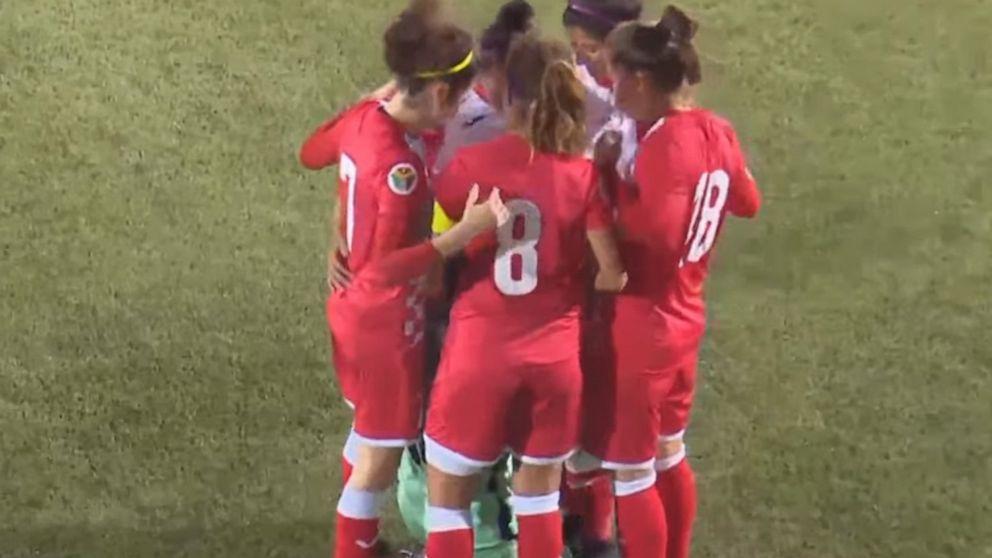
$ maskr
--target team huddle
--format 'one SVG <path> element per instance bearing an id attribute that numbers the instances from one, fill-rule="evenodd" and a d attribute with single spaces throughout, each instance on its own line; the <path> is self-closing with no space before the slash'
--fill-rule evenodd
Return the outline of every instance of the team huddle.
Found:
<path id="1" fill-rule="evenodd" d="M 761 199 L 730 123 L 695 104 L 694 91 L 703 77 L 692 40 L 698 25 L 671 5 L 658 23 L 640 23 L 641 0 L 574 0 L 564 6 L 563 21 L 572 45 L 541 37 L 533 27 L 534 9 L 524 0 L 509 1 L 478 40 L 449 18 L 436 0 L 413 0 L 385 31 L 385 60 L 394 80 L 322 125 L 306 141 L 299 156 L 308 169 L 338 166 L 338 185 L 329 252 L 327 313 L 336 377 L 355 418 L 342 459 L 344 484 L 337 508 L 334 558 L 368 558 L 379 555 L 379 519 L 397 479 L 400 512 L 412 535 L 423 540 L 429 558 L 604 556 L 686 558 L 696 509 L 696 487 L 683 442 L 694 395 L 698 354 L 705 327 L 704 285 L 711 255 L 726 216 L 753 217 Z"/>

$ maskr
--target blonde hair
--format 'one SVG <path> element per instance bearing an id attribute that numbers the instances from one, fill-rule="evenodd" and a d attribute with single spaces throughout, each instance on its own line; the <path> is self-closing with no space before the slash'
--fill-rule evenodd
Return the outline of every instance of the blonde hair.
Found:
<path id="1" fill-rule="evenodd" d="M 582 154 L 586 145 L 585 114 L 585 89 L 576 74 L 570 50 L 562 43 L 550 40 L 542 40 L 531 34 L 526 34 L 514 41 L 507 58 L 507 80 L 510 105 L 527 107 L 527 114 L 524 132 L 528 140 L 535 149 L 542 152 L 575 155 Z"/>

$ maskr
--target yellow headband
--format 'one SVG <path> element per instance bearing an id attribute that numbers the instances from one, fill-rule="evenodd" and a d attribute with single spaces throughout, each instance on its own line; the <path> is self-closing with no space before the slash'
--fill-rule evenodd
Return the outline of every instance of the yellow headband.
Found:
<path id="1" fill-rule="evenodd" d="M 469 52 L 462 61 L 447 69 L 443 70 L 419 72 L 415 74 L 415 77 L 424 79 L 428 79 L 450 75 L 456 74 L 464 70 L 470 66 L 474 57 L 474 51 L 469 51 Z"/>

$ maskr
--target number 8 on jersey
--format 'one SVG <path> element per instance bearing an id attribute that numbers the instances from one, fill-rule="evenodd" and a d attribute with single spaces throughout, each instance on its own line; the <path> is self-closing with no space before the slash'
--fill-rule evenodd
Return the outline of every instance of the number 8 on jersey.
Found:
<path id="1" fill-rule="evenodd" d="M 509 296 L 520 296 L 532 293 L 538 286 L 538 256 L 537 245 L 540 239 L 541 229 L 541 213 L 539 207 L 530 201 L 519 198 L 506 202 L 511 217 L 507 223 L 498 229 L 497 234 L 498 245 L 494 265 L 494 281 L 497 288 L 502 294 Z"/>

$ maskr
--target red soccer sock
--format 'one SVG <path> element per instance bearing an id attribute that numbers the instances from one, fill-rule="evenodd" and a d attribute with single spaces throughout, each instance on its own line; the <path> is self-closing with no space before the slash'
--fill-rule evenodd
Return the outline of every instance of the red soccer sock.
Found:
<path id="1" fill-rule="evenodd" d="M 693 524 L 697 508 L 697 494 L 695 476 L 683 453 L 675 457 L 679 459 L 674 465 L 670 464 L 674 459 L 657 461 L 657 467 L 666 469 L 659 471 L 656 486 L 657 491 L 661 498 L 668 523 L 669 535 L 666 558 L 688 558 Z"/>
<path id="2" fill-rule="evenodd" d="M 613 540 L 613 530 L 615 503 L 609 474 L 605 471 L 597 471 L 590 473 L 582 473 L 566 472 L 566 487 L 563 492 L 565 498 L 563 507 L 567 510 L 568 515 L 581 516 L 581 536 L 584 541 L 597 541 L 604 542 Z"/>
<path id="3" fill-rule="evenodd" d="M 336 533 L 335 558 L 374 558 L 379 532 L 379 519 L 357 519 L 344 516 L 339 512 L 337 516 Z"/>
<path id="4" fill-rule="evenodd" d="M 667 529 L 664 509 L 654 485 L 656 479 L 654 475 L 641 479 L 627 482 L 617 481 L 614 486 L 617 497 L 617 509 L 620 534 L 624 538 L 625 558 L 662 558 L 666 550 Z"/>
<path id="5" fill-rule="evenodd" d="M 584 519 L 582 531 L 583 538 L 588 541 L 609 541 L 613 540 L 614 530 L 615 500 L 609 476 L 605 473 L 593 480 L 592 484 L 586 488 L 586 502 Z"/>
<path id="6" fill-rule="evenodd" d="M 432 506 L 428 507 L 428 535 L 426 549 L 426 556 L 431 557 L 456 558 L 472 558 L 474 554 L 474 535 L 470 510 L 459 510 L 442 508 Z"/>
<path id="7" fill-rule="evenodd" d="M 516 514 L 518 525 L 518 558 L 553 558 L 560 557 L 564 549 L 564 544 L 562 534 L 562 518 L 559 507 L 559 492 L 541 496 L 513 496 L 511 504 Z"/>
<path id="8" fill-rule="evenodd" d="M 334 558 L 374 558 L 379 535 L 379 517 L 382 504 L 385 498 L 385 493 L 364 491 L 345 487 L 339 500 L 336 525 L 335 551 Z"/>

